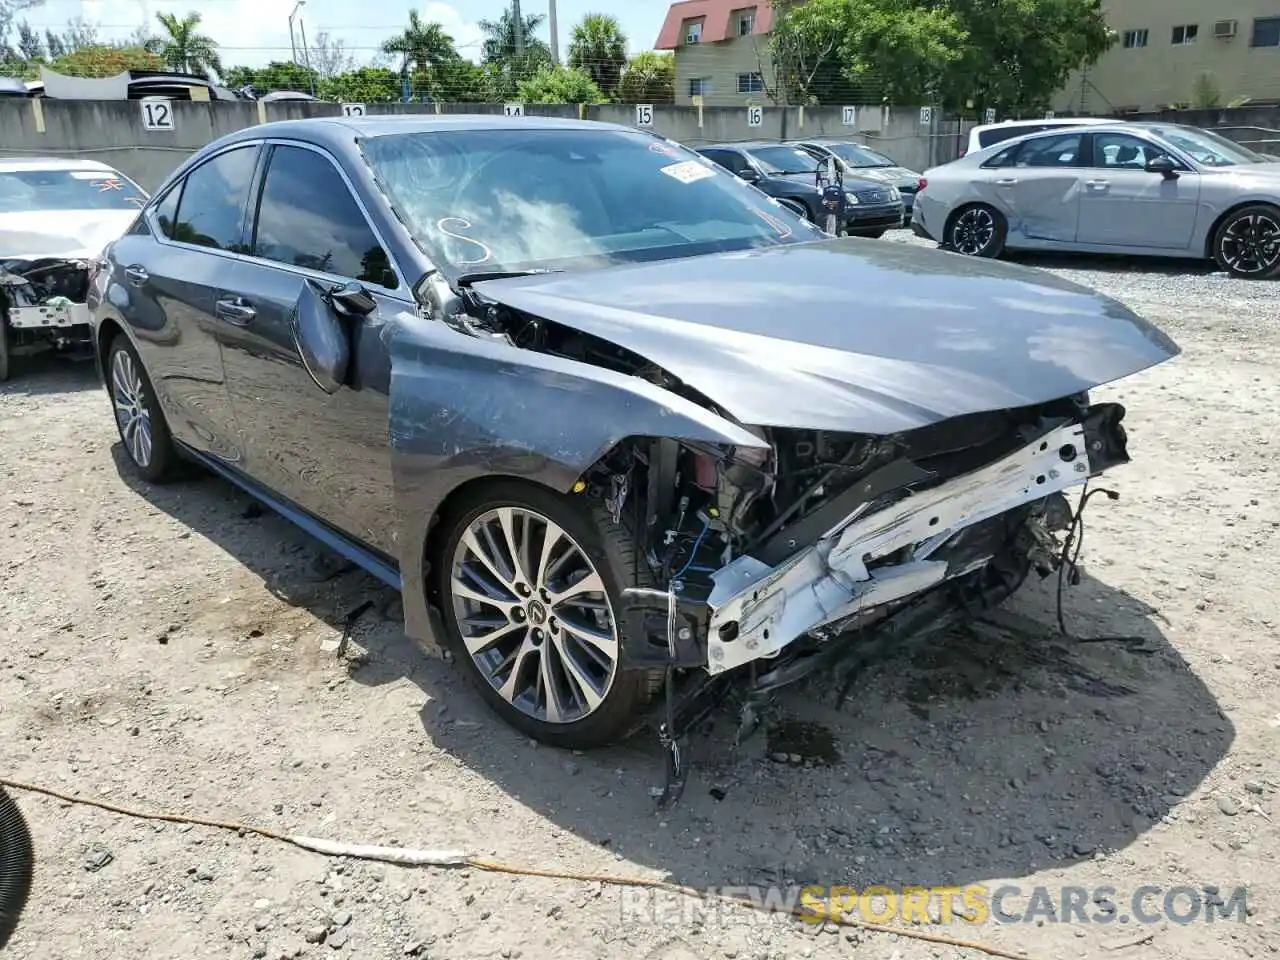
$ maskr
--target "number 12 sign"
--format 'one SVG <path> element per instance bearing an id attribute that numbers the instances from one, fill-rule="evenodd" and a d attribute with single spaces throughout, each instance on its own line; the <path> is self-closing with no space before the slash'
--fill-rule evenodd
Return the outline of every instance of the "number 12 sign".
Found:
<path id="1" fill-rule="evenodd" d="M 172 104 L 168 99 L 157 98 L 153 99 L 144 99 L 140 101 L 140 106 L 142 126 L 146 130 L 152 130 L 171 131 L 175 129 L 175 123 Z"/>

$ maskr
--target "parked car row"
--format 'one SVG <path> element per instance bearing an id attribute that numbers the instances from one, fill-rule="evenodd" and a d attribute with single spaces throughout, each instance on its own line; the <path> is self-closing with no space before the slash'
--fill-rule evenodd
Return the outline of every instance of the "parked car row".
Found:
<path id="1" fill-rule="evenodd" d="M 878 238 L 889 229 L 904 226 L 921 177 L 888 158 L 856 142 L 832 140 L 809 141 L 762 141 L 707 144 L 696 148 L 698 153 L 777 199 L 783 200 L 816 224 L 825 224 L 824 189 L 833 182 L 844 189 L 842 222 L 836 226 L 842 234 Z"/>

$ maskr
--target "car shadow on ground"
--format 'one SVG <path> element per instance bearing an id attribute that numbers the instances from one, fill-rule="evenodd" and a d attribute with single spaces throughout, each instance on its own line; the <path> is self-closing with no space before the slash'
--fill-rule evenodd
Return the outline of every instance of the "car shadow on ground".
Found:
<path id="1" fill-rule="evenodd" d="M 1103 855 L 1131 844 L 1201 783 L 1230 747 L 1235 732 L 1209 691 L 1165 637 L 1152 609 L 1087 572 L 1065 597 L 1067 628 L 1077 637 L 1135 634 L 1143 644 L 1068 640 L 1055 627 L 1055 582 L 1031 580 L 992 624 L 981 622 L 863 671 L 839 710 L 833 681 L 820 677 L 782 692 L 755 735 L 734 750 L 738 717 L 727 707 L 711 715 L 688 740 L 692 771 L 683 799 L 673 810 L 657 811 L 649 790 L 662 782 L 662 756 L 652 735 L 642 734 L 622 746 L 580 754 L 535 745 L 496 718 L 469 687 L 459 665 L 421 651 L 401 633 L 395 592 L 331 557 L 321 545 L 217 477 L 152 488 L 133 479 L 118 443 L 113 450 L 123 478 L 136 492 L 240 561 L 286 603 L 303 607 L 341 631 L 352 611 L 371 605 L 355 626 L 348 669 L 354 682 L 374 688 L 409 678 L 428 696 L 420 720 L 430 741 L 557 826 L 609 851 L 689 884 L 956 884 L 1022 876 L 1053 865 Z"/>
<path id="2" fill-rule="evenodd" d="M 35 396 L 74 393 L 101 388 L 93 361 L 73 359 L 52 353 L 41 353 L 28 356 L 10 357 L 10 379 L 0 383 L 0 395 L 23 396 Z"/>

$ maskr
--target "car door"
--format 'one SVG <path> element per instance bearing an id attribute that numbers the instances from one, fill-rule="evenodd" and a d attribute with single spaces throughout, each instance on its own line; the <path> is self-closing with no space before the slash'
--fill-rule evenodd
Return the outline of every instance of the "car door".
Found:
<path id="1" fill-rule="evenodd" d="M 233 411 L 227 394 L 215 313 L 220 281 L 228 264 L 244 249 L 247 202 L 261 144 L 238 144 L 203 161 L 174 183 L 131 231 L 116 242 L 112 254 L 112 304 L 128 326 L 164 410 L 174 438 L 197 450 L 236 464 L 243 457 Z"/>
<path id="2" fill-rule="evenodd" d="M 392 498 L 388 410 L 390 363 L 386 347 L 387 327 L 399 312 L 413 309 L 411 297 L 336 161 L 316 147 L 297 142 L 272 142 L 263 165 L 252 224 L 250 255 L 237 263 L 224 282 L 223 301 L 238 317 L 227 316 L 221 333 L 227 388 L 242 431 L 248 474 L 289 502 L 388 557 L 397 555 Z M 333 290 L 351 281 L 361 282 L 378 304 L 369 316 L 341 318 L 353 350 L 348 382 L 331 395 L 320 388 L 307 369 L 294 339 L 293 316 L 303 296 L 313 305 L 316 291 Z"/>
<path id="3" fill-rule="evenodd" d="M 1065 243 L 1075 240 L 1078 219 L 1083 137 L 1078 131 L 1043 135 L 1024 141 L 1010 157 L 1010 164 L 989 171 L 988 184 L 1009 219 L 1010 233 L 1019 233 L 1030 239 Z"/>
<path id="4" fill-rule="evenodd" d="M 1078 241 L 1082 243 L 1147 248 L 1188 248 L 1194 235 L 1200 200 L 1201 176 L 1186 163 L 1155 142 L 1131 133 L 1103 132 L 1089 135 L 1090 145 L 1081 198 Z M 1167 178 L 1160 173 L 1147 171 L 1146 164 L 1159 156 L 1170 156 L 1177 168 L 1176 175 Z"/>

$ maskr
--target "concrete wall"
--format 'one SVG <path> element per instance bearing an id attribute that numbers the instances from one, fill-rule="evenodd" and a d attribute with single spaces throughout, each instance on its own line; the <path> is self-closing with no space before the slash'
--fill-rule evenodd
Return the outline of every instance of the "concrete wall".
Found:
<path id="1" fill-rule="evenodd" d="M 139 101 L 68 101 L 0 98 L 0 156 L 37 155 L 88 157 L 110 163 L 151 191 L 188 155 L 217 137 L 262 122 L 306 117 L 341 115 L 338 103 L 281 103 L 173 102 L 175 129 L 154 132 L 143 128 Z M 810 137 L 852 137 L 877 147 L 907 167 L 919 170 L 955 157 L 961 124 L 921 125 L 919 108 L 859 108 L 853 125 L 844 125 L 841 108 L 762 108 L 759 127 L 750 126 L 747 107 L 690 107 L 655 105 L 652 130 L 692 146 L 717 141 Z M 501 104 L 462 105 L 369 104 L 369 114 L 441 113 L 502 113 Z M 637 118 L 634 105 L 611 104 L 586 108 L 580 113 L 589 119 L 634 125 Z M 577 117 L 581 111 L 576 106 L 528 106 L 526 114 Z"/>

